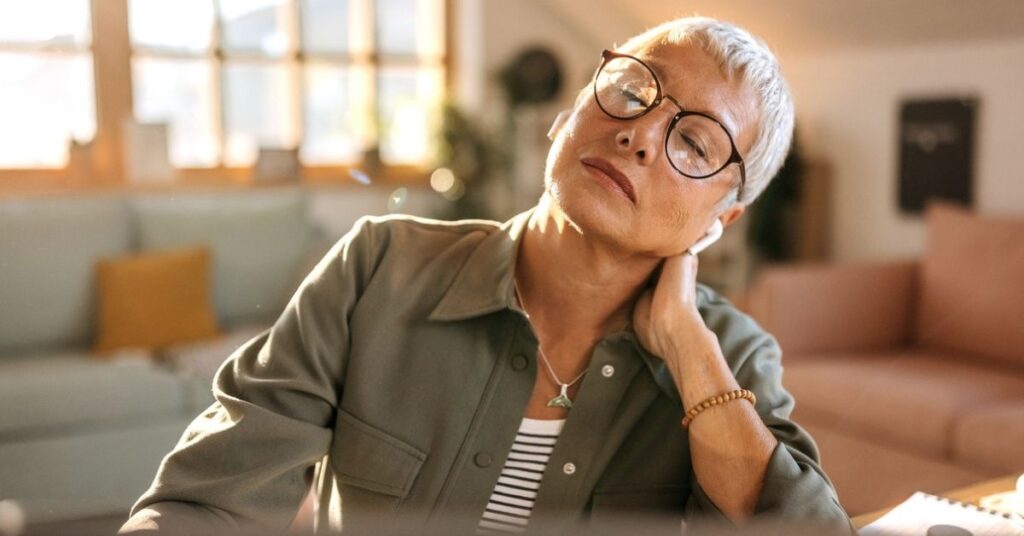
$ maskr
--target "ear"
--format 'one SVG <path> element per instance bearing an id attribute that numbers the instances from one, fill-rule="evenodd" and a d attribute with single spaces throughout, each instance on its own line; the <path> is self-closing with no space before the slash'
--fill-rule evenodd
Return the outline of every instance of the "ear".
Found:
<path id="1" fill-rule="evenodd" d="M 547 134 L 547 138 L 553 141 L 564 125 L 572 111 L 571 109 L 564 109 L 557 114 Z"/>
<path id="2" fill-rule="evenodd" d="M 718 219 L 720 220 L 724 227 L 727 227 L 739 219 L 741 215 L 745 212 L 745 205 L 742 203 L 736 202 L 719 215 Z"/>

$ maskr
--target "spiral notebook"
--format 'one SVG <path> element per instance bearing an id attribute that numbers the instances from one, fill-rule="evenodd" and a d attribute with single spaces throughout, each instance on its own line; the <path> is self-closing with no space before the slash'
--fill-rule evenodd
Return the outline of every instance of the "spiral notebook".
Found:
<path id="1" fill-rule="evenodd" d="M 862 528 L 858 533 L 862 536 L 926 536 L 929 528 L 935 525 L 952 525 L 968 530 L 975 536 L 1024 536 L 1024 519 L 1014 514 L 1006 514 L 921 492 L 917 492 L 908 499 L 874 522 Z"/>

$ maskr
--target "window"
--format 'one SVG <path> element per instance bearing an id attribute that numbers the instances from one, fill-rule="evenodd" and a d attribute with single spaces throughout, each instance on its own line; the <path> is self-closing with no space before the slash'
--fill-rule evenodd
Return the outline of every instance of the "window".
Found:
<path id="1" fill-rule="evenodd" d="M 0 123 L 0 168 L 61 168 L 67 164 L 70 141 L 87 142 L 95 136 L 96 120 L 92 63 L 89 0 L 0 0 Z"/>
<path id="2" fill-rule="evenodd" d="M 182 167 L 208 167 L 217 165 L 221 158 L 219 123 L 214 89 L 215 65 L 209 54 L 213 43 L 214 11 L 211 0 L 133 1 L 129 5 L 129 28 L 133 47 L 132 68 L 132 86 L 134 114 L 139 122 L 166 122 L 169 126 L 169 155 L 171 162 Z"/>
<path id="3" fill-rule="evenodd" d="M 166 122 L 169 126 L 171 163 L 179 167 L 235 167 L 253 165 L 260 147 L 297 148 L 304 166 L 347 166 L 360 161 L 366 151 L 378 147 L 381 161 L 393 165 L 424 165 L 432 154 L 431 135 L 439 116 L 445 76 L 444 0 L 129 0 L 129 18 L 135 118 L 141 122 Z"/>

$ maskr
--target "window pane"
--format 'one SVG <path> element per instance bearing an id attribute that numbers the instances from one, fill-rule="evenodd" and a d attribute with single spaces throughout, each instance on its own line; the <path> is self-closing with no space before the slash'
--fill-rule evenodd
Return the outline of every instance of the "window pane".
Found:
<path id="1" fill-rule="evenodd" d="M 0 53 L 0 153 L 0 167 L 62 167 L 67 162 L 67 148 L 71 137 L 83 143 L 92 139 L 96 129 L 92 66 L 92 60 L 85 54 L 67 55 Z"/>
<path id="2" fill-rule="evenodd" d="M 227 145 L 225 159 L 228 166 L 241 166 L 254 164 L 260 146 L 276 148 L 293 148 L 297 146 L 297 137 L 294 105 L 296 101 L 290 66 L 285 64 L 265 64 L 231 63 L 226 66 L 224 72 L 224 91 Z"/>
<path id="3" fill-rule="evenodd" d="M 380 147 L 382 161 L 393 164 L 424 164 L 434 155 L 433 134 L 437 130 L 443 83 L 443 74 L 440 68 L 383 68 L 380 75 L 379 102 L 381 120 Z"/>
<path id="4" fill-rule="evenodd" d="M 303 163 L 315 165 L 342 164 L 358 161 L 361 153 L 369 144 L 368 138 L 371 133 L 372 117 L 369 94 L 372 88 L 370 70 L 364 67 L 341 67 L 330 65 L 309 64 L 305 69 L 304 122 L 304 137 L 300 154 Z"/>
<path id="5" fill-rule="evenodd" d="M 196 52 L 202 52 L 211 48 L 214 17 L 213 0 L 176 0 L 172 1 L 130 0 L 129 11 L 131 40 L 134 45 L 154 49 Z"/>
<path id="6" fill-rule="evenodd" d="M 256 52 L 275 57 L 281 57 L 293 48 L 291 29 L 294 21 L 291 2 L 287 0 L 220 0 L 220 13 L 222 21 L 222 41 L 226 51 Z"/>
<path id="7" fill-rule="evenodd" d="M 443 50 L 444 21 L 443 0 L 375 0 L 375 17 L 378 35 L 377 41 L 380 51 L 386 55 L 415 55 L 425 58 L 438 58 Z"/>
<path id="8" fill-rule="evenodd" d="M 392 54 L 413 54 L 416 50 L 416 24 L 413 16 L 416 6 L 416 0 L 376 0 L 375 19 L 377 23 L 378 39 L 378 46 L 382 52 Z"/>
<path id="9" fill-rule="evenodd" d="M 350 36 L 350 2 L 346 0 L 302 0 L 301 4 L 302 36 L 302 48 L 306 51 L 336 53 L 344 53 L 350 50 L 349 42 Z"/>
<path id="10" fill-rule="evenodd" d="M 209 60 L 138 58 L 133 63 L 134 111 L 136 119 L 140 122 L 168 122 L 169 138 L 169 155 L 171 163 L 178 167 L 209 167 L 217 165 L 219 158 L 219 147 L 215 127 L 215 110 L 213 98 L 213 66 Z"/>
<path id="11" fill-rule="evenodd" d="M 90 21 L 89 0 L 0 0 L 0 42 L 24 42 L 45 43 L 73 48 L 88 45 L 90 41 Z"/>

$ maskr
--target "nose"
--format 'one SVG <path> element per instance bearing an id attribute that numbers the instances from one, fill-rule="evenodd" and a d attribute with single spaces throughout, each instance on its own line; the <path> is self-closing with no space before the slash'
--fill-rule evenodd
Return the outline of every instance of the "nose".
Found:
<path id="1" fill-rule="evenodd" d="M 622 122 L 621 127 L 616 133 L 615 137 L 616 145 L 621 153 L 625 154 L 639 165 L 649 165 L 654 162 L 658 154 L 663 132 L 663 122 L 655 109 L 639 118 Z"/>

